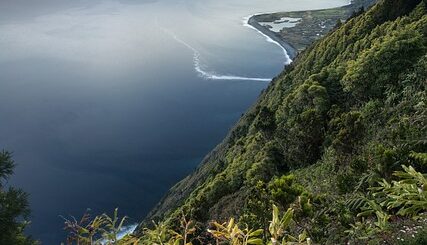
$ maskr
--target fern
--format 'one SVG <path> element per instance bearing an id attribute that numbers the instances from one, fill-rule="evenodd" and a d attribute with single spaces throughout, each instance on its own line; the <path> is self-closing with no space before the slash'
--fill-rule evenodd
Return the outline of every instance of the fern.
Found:
<path id="1" fill-rule="evenodd" d="M 427 153 L 421 153 L 415 152 L 411 152 L 409 156 L 418 162 L 422 165 L 425 166 L 427 166 Z"/>
<path id="2" fill-rule="evenodd" d="M 379 182 L 380 186 L 371 188 L 369 188 L 375 192 L 373 197 L 381 197 L 382 200 L 381 205 L 385 207 L 389 210 L 398 209 L 396 215 L 407 216 L 415 216 L 422 211 L 427 210 L 427 196 L 425 189 L 427 186 L 427 180 L 426 175 L 416 171 L 413 167 L 401 165 L 404 171 L 398 171 L 394 173 L 394 176 L 399 177 L 400 181 L 393 181 L 390 183 L 385 180 Z"/>

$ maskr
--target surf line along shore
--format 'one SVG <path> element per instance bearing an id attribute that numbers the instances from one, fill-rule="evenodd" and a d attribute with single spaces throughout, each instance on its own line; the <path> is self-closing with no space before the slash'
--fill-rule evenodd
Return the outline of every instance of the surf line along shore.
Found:
<path id="1" fill-rule="evenodd" d="M 260 13 L 258 14 L 254 14 L 250 16 L 244 18 L 243 21 L 244 25 L 255 30 L 261 34 L 266 37 L 267 41 L 275 44 L 281 47 L 282 48 L 287 59 L 288 60 L 284 63 L 287 65 L 291 63 L 293 59 L 297 56 L 298 52 L 295 48 L 284 40 L 282 38 L 279 34 L 274 32 L 270 30 L 266 27 L 258 23 L 256 19 L 257 16 L 262 14 Z"/>

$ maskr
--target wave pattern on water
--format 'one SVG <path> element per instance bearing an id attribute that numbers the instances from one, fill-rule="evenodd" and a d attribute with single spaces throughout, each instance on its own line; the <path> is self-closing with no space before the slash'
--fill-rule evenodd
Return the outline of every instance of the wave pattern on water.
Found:
<path id="1" fill-rule="evenodd" d="M 285 65 L 290 65 L 288 64 L 292 63 L 292 59 L 290 58 L 288 53 L 286 49 L 279 43 L 271 38 L 267 35 L 262 32 L 248 23 L 250 18 L 255 15 L 259 15 L 261 13 L 257 13 L 243 18 L 243 25 L 256 31 L 260 34 L 266 38 L 266 41 L 274 44 L 280 47 L 283 51 L 285 58 Z"/>
<path id="2" fill-rule="evenodd" d="M 122 227 L 117 235 L 116 239 L 119 240 L 123 238 L 128 235 L 132 234 L 136 229 L 138 226 L 138 224 L 133 224 L 131 225 Z M 106 245 L 111 243 L 111 240 L 105 239 L 104 238 L 101 242 L 102 245 Z"/>
<path id="3" fill-rule="evenodd" d="M 203 66 L 201 63 L 200 56 L 200 52 L 192 46 L 183 40 L 181 39 L 175 34 L 169 30 L 165 29 L 162 29 L 175 40 L 189 49 L 193 52 L 193 62 L 195 71 L 199 74 L 202 78 L 210 80 L 239 80 L 252 81 L 269 82 L 273 79 L 271 78 L 248 77 L 243 76 L 231 75 L 224 75 L 218 74 L 204 70 Z"/>

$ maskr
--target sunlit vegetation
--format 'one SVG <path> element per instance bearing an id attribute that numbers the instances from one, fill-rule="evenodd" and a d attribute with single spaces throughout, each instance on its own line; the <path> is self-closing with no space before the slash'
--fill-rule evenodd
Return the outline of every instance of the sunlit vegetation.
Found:
<path id="1" fill-rule="evenodd" d="M 426 2 L 419 0 L 383 0 L 371 8 L 359 12 L 301 53 L 270 85 L 261 95 L 258 101 L 241 119 L 223 143 L 212 152 L 194 173 L 176 185 L 149 216 L 147 220 L 156 219 L 171 227 L 175 227 L 182 213 L 201 227 L 193 235 L 204 237 L 211 221 L 229 222 L 231 217 L 245 231 L 263 230 L 261 238 L 265 244 L 272 237 L 268 230 L 273 204 L 283 210 L 292 209 L 294 225 L 288 228 L 288 236 L 297 237 L 304 231 L 313 243 L 324 244 L 397 243 L 402 239 L 410 239 L 404 235 L 397 235 L 404 226 L 425 227 L 426 206 L 423 179 L 426 173 L 427 133 L 427 30 Z"/>
<path id="2" fill-rule="evenodd" d="M 126 218 L 122 218 L 117 227 L 113 224 L 119 221 L 117 215 L 117 208 L 112 219 L 105 214 L 91 218 L 87 213 L 82 217 L 81 221 L 71 220 L 73 221 L 65 220 L 66 228 L 69 232 L 67 244 L 92 245 L 108 244 L 113 245 L 135 245 L 142 244 L 165 245 L 176 245 L 208 244 L 257 245 L 267 244 L 276 245 L 311 245 L 311 240 L 304 231 L 297 237 L 293 237 L 288 233 L 288 229 L 294 222 L 293 217 L 294 211 L 291 207 L 281 215 L 278 207 L 273 205 L 272 217 L 267 230 L 260 229 L 254 230 L 247 228 L 242 229 L 234 218 L 221 224 L 215 221 L 210 223 L 211 228 L 206 230 L 206 236 L 203 237 L 195 235 L 198 228 L 194 221 L 187 220 L 185 216 L 181 216 L 180 225 L 175 230 L 163 223 L 157 223 L 153 222 L 152 228 L 143 228 L 143 235 L 127 234 L 122 239 L 117 239 L 117 234 Z M 263 241 L 268 237 L 268 242 Z M 267 237 L 262 236 L 267 233 Z"/>
<path id="3" fill-rule="evenodd" d="M 123 226 L 126 218 L 119 219 L 116 209 L 112 218 L 105 214 L 92 218 L 86 213 L 80 221 L 72 220 L 65 220 L 66 228 L 69 233 L 67 244 L 92 245 L 107 244 L 114 245 L 140 245 L 145 244 L 168 245 L 219 244 L 242 245 L 309 245 L 314 243 L 310 236 L 313 228 L 309 225 L 324 222 L 326 212 L 330 212 L 334 209 L 318 211 L 310 202 L 310 198 L 299 191 L 297 196 L 278 203 L 286 203 L 287 211 L 280 212 L 279 206 L 272 204 L 271 213 L 265 213 L 255 218 L 269 217 L 267 222 L 268 226 L 257 229 L 250 228 L 245 221 L 237 222 L 234 217 L 223 223 L 215 221 L 210 222 L 209 227 L 204 231 L 194 220 L 190 220 L 183 214 L 179 220 L 179 224 L 153 223 L 150 228 L 145 227 L 141 234 L 127 234 L 118 240 L 118 234 Z M 376 242 L 380 242 L 378 235 L 384 235 L 393 228 L 392 219 L 411 217 L 414 222 L 426 223 L 427 199 L 423 189 L 427 182 L 427 176 L 418 172 L 413 167 L 401 166 L 405 171 L 395 171 L 392 175 L 397 177 L 391 184 L 384 179 L 380 180 L 368 189 L 372 191 L 366 195 L 362 193 L 353 196 L 343 203 L 341 208 L 349 215 L 353 211 L 356 215 L 352 217 L 342 217 L 353 221 L 344 232 L 348 239 L 356 244 L 376 238 Z M 396 237 L 394 243 L 408 239 L 415 241 L 425 241 L 425 227 L 414 225 L 403 231 L 402 238 Z M 280 182 L 277 188 L 283 193 L 296 193 L 289 187 L 294 176 L 287 176 L 274 182 Z M 304 222 L 307 218 L 311 219 Z M 288 187 L 281 188 L 284 185 Z"/>
<path id="4" fill-rule="evenodd" d="M 426 2 L 419 0 L 383 0 L 367 11 L 359 13 L 299 55 L 295 62 L 273 81 L 257 102 L 242 118 L 226 139 L 204 162 L 194 173 L 175 186 L 133 236 L 142 244 L 380 244 L 418 243 L 426 240 L 427 208 L 426 198 L 427 142 L 427 27 Z"/>
<path id="5" fill-rule="evenodd" d="M 116 244 L 132 244 L 129 242 L 138 242 L 138 239 L 128 239 L 128 237 L 124 238 L 119 236 L 121 231 L 123 231 L 125 222 L 128 217 L 119 218 L 118 213 L 118 209 L 115 209 L 113 214 L 111 217 L 105 213 L 91 218 L 90 212 L 87 212 L 78 220 L 74 217 L 67 218 L 63 217 L 64 221 L 64 228 L 68 233 L 67 239 L 65 244 L 69 245 L 74 244 L 86 245 L 101 244 L 109 245 Z"/>
<path id="6" fill-rule="evenodd" d="M 270 84 L 253 107 L 244 115 L 222 144 L 209 154 L 197 170 L 175 186 L 134 233 L 119 237 L 126 220 L 119 217 L 116 210 L 112 217 L 105 214 L 93 217 L 86 214 L 79 220 L 72 217 L 65 220 L 65 228 L 69 234 L 64 244 L 92 245 L 97 244 L 150 244 L 167 245 L 230 244 L 235 245 L 258 244 L 285 245 L 296 244 L 423 244 L 427 239 L 427 197 L 426 193 L 427 175 L 427 2 L 420 0 L 382 0 L 367 11 L 362 11 L 308 48 Z M 17 244 L 31 244 L 29 239 L 21 233 L 27 222 L 19 222 L 17 218 L 27 212 L 26 199 L 23 193 L 14 189 L 7 191 L 2 183 L 0 187 L 1 196 L 16 195 L 0 199 L 1 217 L 6 217 L 9 225 L 0 227 L 12 234 L 0 239 L 15 239 Z M 10 156 L 4 153 L 0 159 L 0 179 L 8 178 L 12 170 Z M 8 214 L 9 202 L 17 203 L 17 210 Z"/>

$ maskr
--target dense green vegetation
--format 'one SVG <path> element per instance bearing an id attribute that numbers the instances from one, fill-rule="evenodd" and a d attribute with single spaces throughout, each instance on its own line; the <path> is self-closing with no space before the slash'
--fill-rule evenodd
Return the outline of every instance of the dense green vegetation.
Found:
<path id="1" fill-rule="evenodd" d="M 405 237 L 396 235 L 403 225 L 420 225 L 425 227 L 425 182 L 427 142 L 427 99 L 426 90 L 427 72 L 426 39 L 427 25 L 426 2 L 419 0 L 383 0 L 367 11 L 355 16 L 300 54 L 294 63 L 278 76 L 262 94 L 257 102 L 242 118 L 223 143 L 214 150 L 194 173 L 176 185 L 146 220 L 158 219 L 171 228 L 179 230 L 179 220 L 183 213 L 190 219 L 198 223 L 201 229 L 195 236 L 210 237 L 204 233 L 211 220 L 226 221 L 233 216 L 242 228 L 247 226 L 249 230 L 263 229 L 263 238 L 266 242 L 270 236 L 267 231 L 271 220 L 272 204 L 277 205 L 281 210 L 294 209 L 294 225 L 288 229 L 290 235 L 296 236 L 305 230 L 313 242 L 322 244 L 363 243 L 375 243 L 385 240 L 392 245 Z"/>
<path id="2" fill-rule="evenodd" d="M 251 229 L 243 216 L 238 224 L 233 217 L 221 224 L 215 221 L 210 222 L 208 230 L 203 230 L 199 224 L 193 220 L 189 220 L 184 213 L 175 224 L 169 224 L 165 222 L 153 223 L 152 228 L 143 228 L 143 234 L 128 234 L 123 237 L 119 237 L 126 218 L 119 219 L 116 208 L 113 217 L 104 214 L 91 218 L 87 212 L 78 222 L 74 217 L 70 220 L 65 219 L 66 228 L 69 232 L 66 244 L 91 245 L 98 245 L 102 244 L 113 245 L 162 244 L 166 245 L 221 244 L 244 245 L 254 244 L 259 245 L 265 244 L 274 245 L 307 245 L 314 244 L 310 236 L 316 236 L 312 225 L 318 223 L 328 226 L 324 217 L 331 217 L 326 212 L 316 216 L 315 207 L 310 201 L 310 196 L 304 195 L 301 191 L 301 186 L 293 186 L 294 175 L 290 175 L 274 180 L 272 189 L 273 203 L 287 203 L 288 209 L 281 215 L 278 207 L 272 203 L 272 214 L 268 214 L 265 209 L 260 213 L 260 204 L 256 205 L 258 211 L 256 219 L 271 217 L 264 228 L 263 223 L 259 224 L 258 229 Z M 370 187 L 371 193 L 367 195 L 359 195 L 355 198 L 351 198 L 345 203 L 344 210 L 349 217 L 349 211 L 360 211 L 355 217 L 367 217 L 367 220 L 362 220 L 350 225 L 349 229 L 344 231 L 345 236 L 335 237 L 334 244 L 343 241 L 358 244 L 364 243 L 375 244 L 386 242 L 393 244 L 403 242 L 411 244 L 424 244 L 426 240 L 426 215 L 420 213 L 426 209 L 427 203 L 427 195 L 421 190 L 427 183 L 427 176 L 417 172 L 414 168 L 402 165 L 403 171 L 395 171 L 394 175 L 399 179 L 390 183 L 383 179 L 377 181 L 375 187 Z M 411 217 L 412 224 L 405 223 L 404 230 L 400 230 L 401 234 L 392 238 L 386 232 L 392 229 L 390 219 L 397 217 Z M 303 219 L 314 217 L 309 222 Z M 344 207 L 338 207 L 341 213 Z M 378 235 L 386 235 L 387 239 Z M 244 230 L 240 227 L 244 225 Z M 344 220 L 352 218 L 348 217 Z"/>
<path id="3" fill-rule="evenodd" d="M 24 234 L 24 229 L 28 226 L 29 222 L 27 221 L 30 212 L 28 207 L 27 194 L 20 189 L 7 186 L 7 181 L 13 173 L 13 171 L 15 164 L 10 153 L 4 151 L 0 153 L 0 244 L 27 245 L 35 245 L 37 243 Z"/>
<path id="4" fill-rule="evenodd" d="M 427 100 L 427 0 L 381 0 L 375 6 L 339 25 L 331 33 L 308 48 L 270 84 L 253 107 L 245 114 L 223 142 L 203 162 L 195 172 L 174 186 L 135 233 L 119 239 L 118 234 L 122 229 L 125 219 L 118 218 L 117 209 L 112 217 L 104 214 L 91 218 L 87 213 L 79 220 L 65 218 L 65 228 L 69 233 L 66 244 L 174 244 L 231 244 L 236 245 L 259 244 L 424 244 L 427 240 Z M 27 209 L 26 195 L 19 190 L 4 187 L 4 183 L 0 181 L 0 244 L 33 244 L 31 240 L 21 233 L 26 224 L 19 217 L 26 217 Z M 13 164 L 7 152 L 0 155 L 0 180 L 7 179 L 12 172 Z"/>

